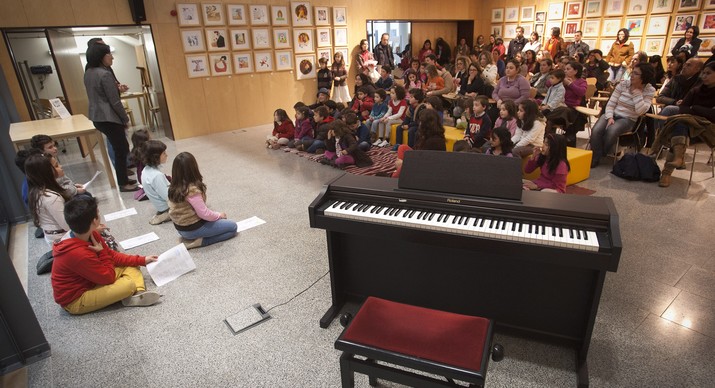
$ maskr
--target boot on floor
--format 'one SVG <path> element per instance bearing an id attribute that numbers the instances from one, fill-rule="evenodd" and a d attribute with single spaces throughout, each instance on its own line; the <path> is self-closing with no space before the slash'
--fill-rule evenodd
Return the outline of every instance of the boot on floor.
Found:
<path id="1" fill-rule="evenodd" d="M 671 140 L 671 146 L 670 151 L 672 154 L 672 159 L 666 162 L 666 166 L 679 169 L 685 167 L 684 157 L 687 145 L 688 138 L 684 136 L 674 136 Z"/>

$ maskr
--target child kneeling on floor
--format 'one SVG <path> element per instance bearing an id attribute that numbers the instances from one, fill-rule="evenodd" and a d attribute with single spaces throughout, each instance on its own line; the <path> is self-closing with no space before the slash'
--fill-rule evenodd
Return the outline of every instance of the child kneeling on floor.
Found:
<path id="1" fill-rule="evenodd" d="M 168 156 L 166 150 L 166 146 L 163 142 L 156 140 L 148 140 L 144 146 L 144 152 L 142 157 L 144 167 L 141 179 L 143 189 L 156 211 L 156 213 L 149 223 L 152 225 L 157 225 L 169 221 L 168 189 L 170 184 L 166 175 L 159 170 L 160 165 L 166 163 Z"/>
<path id="2" fill-rule="evenodd" d="M 154 291 L 146 291 L 142 272 L 138 267 L 156 261 L 158 256 L 149 256 L 129 255 L 115 251 L 109 248 L 97 230 L 101 223 L 96 198 L 80 194 L 68 201 L 64 208 L 64 217 L 71 230 L 53 245 L 54 262 L 52 268 L 51 282 L 55 301 L 71 314 L 83 314 L 95 311 L 120 301 L 126 306 L 149 306 L 159 301 L 161 295 Z"/>

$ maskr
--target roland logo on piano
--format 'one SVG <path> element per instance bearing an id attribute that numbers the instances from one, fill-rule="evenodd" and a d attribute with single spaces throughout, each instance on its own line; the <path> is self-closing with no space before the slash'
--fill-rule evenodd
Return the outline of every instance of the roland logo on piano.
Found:
<path id="1" fill-rule="evenodd" d="M 458 204 L 462 202 L 460 201 L 462 200 L 458 199 L 447 198 L 447 202 L 449 203 L 453 203 Z"/>

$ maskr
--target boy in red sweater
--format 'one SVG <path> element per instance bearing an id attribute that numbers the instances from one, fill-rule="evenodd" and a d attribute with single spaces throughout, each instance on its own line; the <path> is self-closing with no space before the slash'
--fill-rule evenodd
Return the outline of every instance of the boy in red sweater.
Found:
<path id="1" fill-rule="evenodd" d="M 159 301 L 161 295 L 153 291 L 146 291 L 142 274 L 138 267 L 157 260 L 157 256 L 147 256 L 129 255 L 111 250 L 106 244 L 97 230 L 101 226 L 96 199 L 85 195 L 80 195 L 73 198 L 65 204 L 64 213 L 65 219 L 71 230 L 53 245 L 53 261 L 51 280 L 55 301 L 71 314 L 83 314 L 100 309 L 120 301 L 126 306 L 149 306 Z"/>
<path id="2" fill-rule="evenodd" d="M 371 98 L 369 91 L 371 89 L 366 86 L 364 86 L 359 89 L 358 88 L 357 97 L 350 109 L 355 112 L 361 119 L 361 121 L 366 121 L 369 117 L 374 104 L 374 100 L 372 96 Z"/>

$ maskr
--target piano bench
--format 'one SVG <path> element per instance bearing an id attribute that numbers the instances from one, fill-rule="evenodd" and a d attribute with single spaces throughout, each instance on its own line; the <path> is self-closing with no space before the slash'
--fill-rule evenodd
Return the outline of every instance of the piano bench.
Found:
<path id="1" fill-rule="evenodd" d="M 590 174 L 590 167 L 592 156 L 592 151 L 579 148 L 567 147 L 567 156 L 570 166 L 570 170 L 567 179 L 567 186 L 581 182 L 589 178 Z M 523 173 L 523 179 L 533 180 L 536 179 L 540 176 L 540 168 L 538 168 L 530 173 Z M 530 155 L 529 156 L 522 158 L 522 171 L 527 162 Z"/>
<path id="2" fill-rule="evenodd" d="M 454 127 L 448 126 L 444 126 L 445 132 L 446 146 L 446 150 L 451 153 L 455 142 L 463 139 L 464 135 L 464 130 L 460 130 Z M 401 124 L 392 124 L 391 128 L 391 132 L 389 140 L 391 144 L 395 144 L 397 127 L 397 126 Z M 407 144 L 407 131 L 403 131 L 403 137 L 402 144 Z"/>
<path id="3" fill-rule="evenodd" d="M 494 321 L 488 319 L 446 312 L 408 305 L 369 296 L 366 301 L 335 343 L 335 348 L 343 352 L 340 358 L 342 388 L 354 387 L 354 372 L 367 374 L 371 386 L 377 385 L 377 378 L 383 379 L 410 386 L 428 387 L 461 386 L 455 384 L 454 380 L 470 383 L 470 386 L 483 386 L 490 354 L 495 362 L 503 359 L 503 348 L 499 345 L 492 346 Z M 439 376 L 444 376 L 447 381 L 391 366 L 398 366 Z"/>

